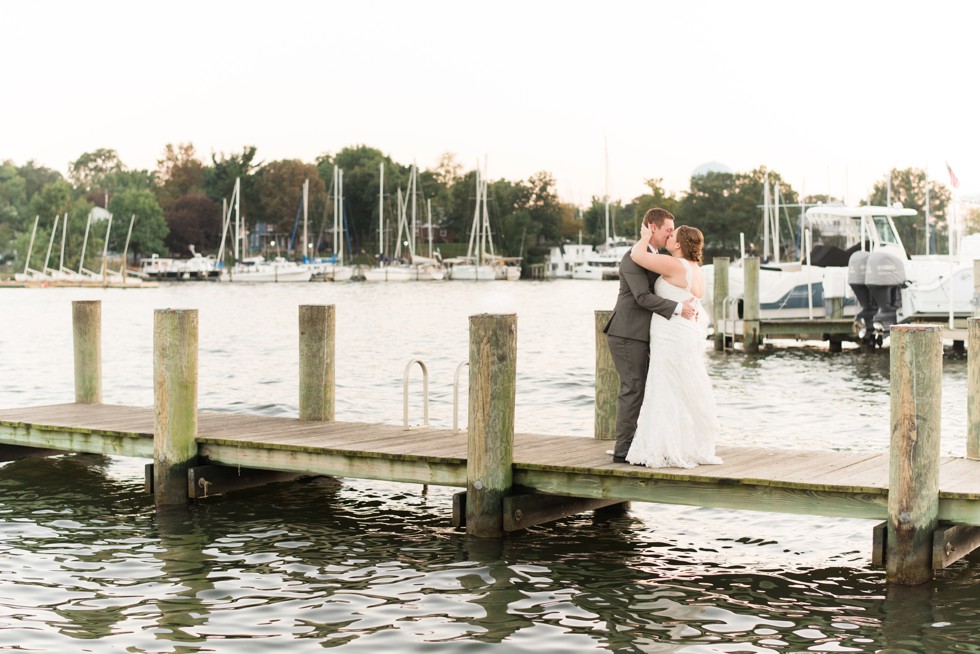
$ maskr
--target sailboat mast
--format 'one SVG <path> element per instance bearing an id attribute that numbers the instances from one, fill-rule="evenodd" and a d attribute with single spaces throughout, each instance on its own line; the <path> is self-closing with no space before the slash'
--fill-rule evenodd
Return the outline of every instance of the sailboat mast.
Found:
<path id="1" fill-rule="evenodd" d="M 343 215 L 343 170 L 339 169 L 338 179 L 339 189 L 338 197 L 339 205 L 339 264 L 343 266 L 344 244 L 344 231 L 345 233 Z"/>
<path id="2" fill-rule="evenodd" d="M 125 274 L 128 252 L 128 248 L 130 241 L 135 219 L 135 214 L 132 214 L 130 223 L 126 239 L 123 253 L 121 269 L 120 270 L 120 274 Z"/>
<path id="3" fill-rule="evenodd" d="M 81 253 L 78 272 L 80 274 L 82 273 L 84 264 L 84 258 L 87 246 L 87 240 L 89 232 L 91 221 L 91 215 L 88 215 L 86 222 L 86 226 Z"/>
<path id="4" fill-rule="evenodd" d="M 338 200 L 339 186 L 339 169 L 335 166 L 333 170 L 333 178 L 332 182 L 333 192 L 333 236 L 332 240 L 334 253 L 335 264 L 339 265 L 338 230 L 338 224 L 339 204 Z"/>
<path id="5" fill-rule="evenodd" d="M 773 255 L 775 263 L 780 263 L 779 221 L 780 215 L 780 194 L 778 181 L 776 181 L 774 185 L 773 229 Z"/>
<path id="6" fill-rule="evenodd" d="M 764 216 L 763 225 L 763 261 L 769 260 L 770 246 L 770 206 L 771 202 L 768 175 L 767 173 L 764 179 L 764 188 L 763 211 Z"/>
<path id="7" fill-rule="evenodd" d="M 379 250 L 379 260 L 384 256 L 384 230 L 383 207 L 383 201 L 384 193 L 383 189 L 384 185 L 384 162 L 382 161 L 379 165 Z"/>
<path id="8" fill-rule="evenodd" d="M 411 201 L 412 205 L 411 212 L 411 236 L 409 240 L 409 251 L 410 257 L 414 258 L 416 246 L 417 223 L 416 216 L 417 194 L 417 165 L 413 162 L 411 178 Z"/>
<path id="9" fill-rule="evenodd" d="M 107 222 L 107 226 L 102 256 L 101 266 L 99 275 L 104 277 L 106 266 L 109 238 L 112 220 L 112 215 L 110 212 Z"/>
<path id="10" fill-rule="evenodd" d="M 308 249 L 309 245 L 308 240 L 308 202 L 309 180 L 308 178 L 304 181 L 303 190 L 303 255 L 302 260 L 305 264 L 308 260 Z"/>
<path id="11" fill-rule="evenodd" d="M 39 219 L 39 215 L 36 215 L 35 221 L 32 232 L 30 243 L 25 261 L 24 273 L 25 275 L 28 273 L 31 255 L 32 255 L 33 246 L 38 225 Z"/>
<path id="12" fill-rule="evenodd" d="M 46 254 L 44 266 L 41 271 L 46 275 L 48 270 L 48 265 L 57 229 L 60 219 L 60 215 L 56 215 L 56 218 L 53 226 L 51 235 L 49 241 L 49 246 Z"/>
<path id="13" fill-rule="evenodd" d="M 925 254 L 930 255 L 930 223 L 931 219 L 930 202 L 930 193 L 928 175 L 926 173 L 925 188 L 925 228 L 924 232 L 925 236 Z M 927 164 L 926 170 L 928 170 L 928 166 Z"/>
<path id="14" fill-rule="evenodd" d="M 432 234 L 431 211 L 431 198 L 427 198 L 427 224 L 428 246 L 428 255 L 431 259 L 433 255 L 433 238 Z"/>
<path id="15" fill-rule="evenodd" d="M 68 213 L 66 212 L 64 217 L 60 252 L 59 269 L 60 272 L 65 272 L 64 263 L 65 250 L 66 234 L 68 226 Z"/>

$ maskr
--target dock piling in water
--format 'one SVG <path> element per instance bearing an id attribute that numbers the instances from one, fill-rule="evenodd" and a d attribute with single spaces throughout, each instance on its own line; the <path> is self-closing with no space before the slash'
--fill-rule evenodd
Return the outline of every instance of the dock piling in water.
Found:
<path id="1" fill-rule="evenodd" d="M 618 408 L 617 400 L 620 387 L 620 379 L 611 356 L 606 335 L 604 330 L 612 315 L 612 310 L 595 310 L 595 348 L 596 354 L 595 379 L 594 438 L 601 440 L 615 440 L 615 431 Z"/>
<path id="2" fill-rule="evenodd" d="M 154 442 L 153 485 L 154 499 L 157 506 L 187 504 L 190 496 L 188 489 L 188 470 L 196 461 L 198 453 L 197 434 L 198 362 L 198 310 L 155 310 L 153 339 L 154 381 Z"/>
<path id="3" fill-rule="evenodd" d="M 760 278 L 760 261 L 758 257 L 750 256 L 743 259 L 744 273 L 743 308 L 743 350 L 748 353 L 758 353 L 761 337 Z"/>
<path id="4" fill-rule="evenodd" d="M 335 305 L 300 305 L 299 310 L 299 419 L 310 421 L 334 421 L 335 415 Z"/>
<path id="5" fill-rule="evenodd" d="M 503 536 L 503 499 L 511 490 L 513 475 L 513 452 L 516 388 L 516 336 L 517 322 L 515 314 L 494 315 L 483 314 L 470 316 L 469 367 L 469 417 L 467 459 L 467 478 L 465 512 L 467 535 L 490 538 Z"/>
<path id="6" fill-rule="evenodd" d="M 100 404 L 102 400 L 101 342 L 101 301 L 72 301 L 75 398 L 75 402 L 82 404 Z"/>
<path id="7" fill-rule="evenodd" d="M 977 396 L 980 392 L 980 318 L 968 318 L 968 378 L 967 401 L 968 418 L 967 433 L 967 458 L 976 460 L 980 460 L 980 397 Z"/>
<path id="8" fill-rule="evenodd" d="M 729 293 L 729 269 L 730 261 L 729 257 L 716 257 L 713 259 L 714 273 L 712 308 L 712 314 L 714 325 L 714 350 L 719 352 L 725 350 L 725 334 L 722 325 L 722 316 L 724 316 L 725 306 Z"/>
<path id="9" fill-rule="evenodd" d="M 890 332 L 891 426 L 887 533 L 885 549 L 886 576 L 888 581 L 906 585 L 924 584 L 932 578 L 932 557 L 933 535 L 938 526 L 942 369 L 942 327 L 938 325 L 893 325 Z"/>

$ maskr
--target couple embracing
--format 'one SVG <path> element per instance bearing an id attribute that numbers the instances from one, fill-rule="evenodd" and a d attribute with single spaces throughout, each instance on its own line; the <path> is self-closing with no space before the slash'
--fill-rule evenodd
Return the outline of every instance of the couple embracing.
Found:
<path id="1" fill-rule="evenodd" d="M 691 467 L 722 462 L 715 454 L 715 442 L 719 429 L 712 389 L 704 364 L 704 332 L 698 323 L 700 302 L 705 286 L 701 268 L 703 236 L 698 229 L 687 226 L 674 227 L 674 215 L 663 209 L 651 209 L 644 215 L 640 239 L 623 258 L 620 267 L 620 289 L 615 308 L 605 330 L 612 358 L 621 380 L 613 461 L 651 467 Z"/>

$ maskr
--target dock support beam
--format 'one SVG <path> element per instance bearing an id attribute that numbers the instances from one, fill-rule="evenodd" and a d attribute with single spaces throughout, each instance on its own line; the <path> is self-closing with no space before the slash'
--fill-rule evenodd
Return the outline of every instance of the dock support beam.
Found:
<path id="1" fill-rule="evenodd" d="M 743 350 L 748 353 L 758 353 L 761 339 L 761 324 L 760 319 L 761 313 L 759 289 L 760 276 L 760 261 L 758 257 L 750 256 L 743 259 L 744 286 L 743 293 Z"/>
<path id="2" fill-rule="evenodd" d="M 942 371 L 942 327 L 937 325 L 894 325 L 890 331 L 891 427 L 887 533 L 885 548 L 886 577 L 889 582 L 914 586 L 932 579 L 933 534 L 938 525 L 939 503 L 939 472 Z"/>
<path id="3" fill-rule="evenodd" d="M 968 386 L 967 403 L 968 415 L 967 438 L 967 458 L 980 461 L 980 318 L 973 317 L 968 319 Z"/>
<path id="4" fill-rule="evenodd" d="M 720 352 L 726 350 L 725 335 L 722 321 L 729 292 L 729 269 L 730 261 L 729 257 L 714 257 L 713 262 L 714 270 L 712 312 L 714 327 L 714 350 Z"/>
<path id="5" fill-rule="evenodd" d="M 333 421 L 335 417 L 335 305 L 300 305 L 299 310 L 299 419 L 306 421 Z"/>
<path id="6" fill-rule="evenodd" d="M 101 343 L 101 301 L 72 301 L 75 402 L 82 404 L 100 404 L 102 400 Z"/>
<path id="7" fill-rule="evenodd" d="M 606 310 L 595 310 L 595 350 L 596 354 L 595 377 L 595 395 L 594 438 L 600 440 L 616 440 L 616 422 L 618 410 L 617 400 L 620 387 L 620 379 L 611 356 L 606 335 L 604 330 L 612 315 L 612 311 Z"/>
<path id="8" fill-rule="evenodd" d="M 499 315 L 482 314 L 470 317 L 468 439 L 466 505 L 465 510 L 467 534 L 474 537 L 494 538 L 503 536 L 503 499 L 511 490 L 513 474 L 512 470 L 514 431 L 516 375 L 516 314 Z"/>
<path id="9" fill-rule="evenodd" d="M 153 357 L 154 363 L 154 447 L 153 488 L 155 504 L 159 506 L 187 504 L 189 500 L 188 485 L 188 469 L 196 463 L 197 451 L 198 343 L 198 310 L 182 310 L 169 309 L 154 311 Z"/>

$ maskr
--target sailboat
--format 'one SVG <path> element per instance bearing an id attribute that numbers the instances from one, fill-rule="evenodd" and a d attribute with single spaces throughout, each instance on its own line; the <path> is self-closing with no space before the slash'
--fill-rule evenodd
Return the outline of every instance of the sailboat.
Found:
<path id="1" fill-rule="evenodd" d="M 439 280 L 444 279 L 444 271 L 441 264 L 437 259 L 416 254 L 417 244 L 416 212 L 417 202 L 417 168 L 413 163 L 409 181 L 410 192 L 405 194 L 404 200 L 400 187 L 397 192 L 397 226 L 395 232 L 395 247 L 394 256 L 389 260 L 385 257 L 384 244 L 383 187 L 384 171 L 383 162 L 380 166 L 379 217 L 379 266 L 364 270 L 365 281 L 416 281 Z M 407 258 L 410 263 L 404 263 L 405 257 L 402 250 L 403 241 L 408 248 Z M 430 245 L 428 250 L 432 253 L 431 234 L 431 208 L 429 204 Z M 411 223 L 408 219 L 408 205 L 411 201 Z"/>
<path id="2" fill-rule="evenodd" d="M 263 256 L 243 257 L 247 236 L 243 218 L 240 212 L 240 177 L 235 184 L 231 200 L 225 213 L 224 226 L 218 258 L 219 262 L 223 261 L 225 239 L 231 226 L 232 211 L 235 216 L 233 245 L 235 262 L 231 267 L 225 268 L 221 280 L 231 282 L 302 282 L 309 281 L 313 275 L 311 270 L 296 263 L 288 261 L 281 257 L 276 257 L 271 261 L 267 261 Z"/>
<path id="3" fill-rule="evenodd" d="M 520 278 L 520 257 L 505 257 L 496 255 L 494 251 L 487 204 L 488 182 L 477 168 L 476 175 L 477 198 L 466 257 L 458 257 L 446 260 L 449 270 L 449 278 L 453 280 L 486 281 L 500 280 L 515 281 Z"/>
<path id="4" fill-rule="evenodd" d="M 633 242 L 627 239 L 616 238 L 614 225 L 611 233 L 609 193 L 608 152 L 605 157 L 606 164 L 604 204 L 605 208 L 605 242 L 593 251 L 585 254 L 584 259 L 573 266 L 571 275 L 572 279 L 585 280 L 619 280 L 619 267 L 622 259 L 632 248 Z"/>

